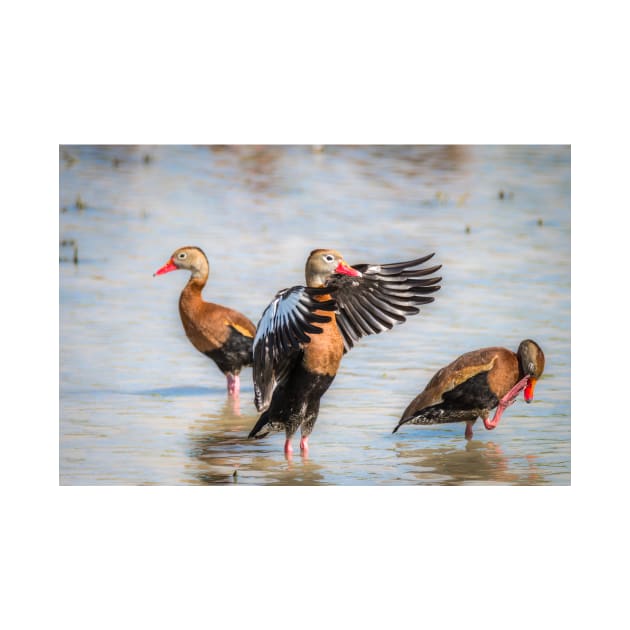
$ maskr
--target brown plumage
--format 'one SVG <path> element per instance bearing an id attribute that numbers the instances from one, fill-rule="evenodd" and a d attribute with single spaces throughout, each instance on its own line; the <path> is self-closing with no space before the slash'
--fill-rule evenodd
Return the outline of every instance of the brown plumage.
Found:
<path id="1" fill-rule="evenodd" d="M 465 435 L 469 440 L 473 435 L 472 426 L 478 417 L 482 417 L 486 429 L 495 429 L 505 408 L 514 402 L 523 389 L 526 402 L 531 402 L 536 382 L 543 372 L 545 361 L 543 352 L 536 342 L 528 339 L 521 342 L 516 353 L 501 347 L 489 347 L 465 353 L 435 374 L 421 393 L 408 405 L 393 432 L 397 431 L 403 424 L 430 424 L 463 421 L 467 423 Z M 498 407 L 492 420 L 488 420 L 490 410 Z"/>
<path id="2" fill-rule="evenodd" d="M 343 340 L 336 322 L 335 312 L 317 309 L 314 313 L 323 317 L 328 316 L 330 321 L 319 324 L 322 332 L 315 334 L 308 334 L 309 342 L 304 348 L 304 356 L 303 360 L 304 366 L 311 373 L 335 377 L 343 355 Z M 321 296 L 316 296 L 313 300 L 324 302 L 332 300 L 330 294 Z"/>
<path id="3" fill-rule="evenodd" d="M 209 275 L 209 264 L 206 256 L 200 248 L 190 246 L 177 249 L 165 265 L 155 272 L 154 276 L 181 269 L 190 271 L 191 275 L 180 296 L 179 305 L 180 316 L 186 335 L 196 349 L 213 360 L 226 377 L 228 393 L 237 396 L 240 388 L 239 374 L 242 368 L 252 364 L 252 344 L 256 329 L 253 323 L 240 312 L 224 306 L 204 301 L 201 294 Z"/>
<path id="4" fill-rule="evenodd" d="M 340 253 L 334 250 L 318 249 L 312 251 L 307 260 L 305 270 L 306 286 L 296 286 L 279 292 L 264 312 L 258 325 L 253 347 L 255 399 L 257 408 L 262 414 L 248 437 L 260 438 L 272 431 L 285 430 L 285 453 L 289 456 L 292 450 L 291 440 L 297 429 L 301 431 L 300 448 L 305 451 L 319 411 L 320 400 L 334 379 L 343 355 L 363 336 L 385 331 L 405 321 L 408 316 L 419 313 L 418 305 L 431 302 L 435 299 L 427 295 L 438 290 L 439 277 L 426 278 L 441 266 L 413 269 L 430 258 L 433 254 L 412 261 L 382 265 L 347 265 Z"/>

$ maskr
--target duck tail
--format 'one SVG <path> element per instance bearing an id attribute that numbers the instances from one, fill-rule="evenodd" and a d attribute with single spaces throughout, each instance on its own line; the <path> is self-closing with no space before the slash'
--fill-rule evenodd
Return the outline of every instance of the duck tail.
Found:
<path id="1" fill-rule="evenodd" d="M 254 438 L 259 439 L 264 437 L 269 434 L 273 430 L 269 422 L 269 412 L 265 411 L 260 417 L 255 425 L 248 435 L 248 439 Z"/>
<path id="2" fill-rule="evenodd" d="M 397 425 L 393 430 L 392 433 L 396 433 L 401 426 L 413 420 L 413 416 L 407 416 L 409 417 L 405 417 L 401 418 Z"/>
<path id="3" fill-rule="evenodd" d="M 392 433 L 392 434 L 396 433 L 402 424 L 403 424 L 402 419 L 393 430 Z"/>

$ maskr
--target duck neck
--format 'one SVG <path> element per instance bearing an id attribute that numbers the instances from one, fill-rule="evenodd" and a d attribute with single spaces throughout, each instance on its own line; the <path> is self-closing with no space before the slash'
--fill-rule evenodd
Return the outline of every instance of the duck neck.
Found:
<path id="1" fill-rule="evenodd" d="M 206 284 L 208 276 L 207 265 L 205 272 L 202 270 L 195 270 L 192 272 L 190 277 L 180 296 L 180 307 L 187 311 L 187 307 L 194 307 L 194 305 L 202 301 L 201 293 Z"/>
<path id="2" fill-rule="evenodd" d="M 191 268 L 191 275 L 185 288 L 194 291 L 201 292 L 207 282 L 209 274 L 209 265 L 206 257 L 204 256 L 199 256 L 195 262 L 195 266 Z"/>
<path id="3" fill-rule="evenodd" d="M 320 288 L 325 287 L 330 277 L 329 273 L 328 275 L 315 273 L 307 270 L 306 275 L 306 283 L 309 288 Z"/>
<path id="4" fill-rule="evenodd" d="M 207 276 L 199 276 L 192 273 L 184 289 L 184 292 L 201 294 L 201 292 L 205 286 L 207 282 Z"/>

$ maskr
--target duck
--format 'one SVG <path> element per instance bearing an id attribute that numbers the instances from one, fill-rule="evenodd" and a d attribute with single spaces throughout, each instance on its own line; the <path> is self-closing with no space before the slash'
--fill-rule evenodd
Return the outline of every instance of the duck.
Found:
<path id="1" fill-rule="evenodd" d="M 545 357 L 541 347 L 532 339 L 525 339 L 520 343 L 516 353 L 504 347 L 488 347 L 464 353 L 452 362 L 435 373 L 421 393 L 412 400 L 403 413 L 393 433 L 406 423 L 423 425 L 466 421 L 465 438 L 469 440 L 473 438 L 473 426 L 478 417 L 482 418 L 486 430 L 493 430 L 498 424 L 506 408 L 515 402 L 519 394 L 523 390 L 525 402 L 532 403 L 535 387 L 544 370 Z M 496 412 L 490 421 L 490 411 L 496 408 Z"/>
<path id="2" fill-rule="evenodd" d="M 185 334 L 196 349 L 214 362 L 227 379 L 227 394 L 238 399 L 240 390 L 240 372 L 245 367 L 251 366 L 253 362 L 252 348 L 256 327 L 253 322 L 240 312 L 222 305 L 203 301 L 202 292 L 208 280 L 210 268 L 207 257 L 201 248 L 194 246 L 186 246 L 175 250 L 167 262 L 154 273 L 154 277 L 178 270 L 190 271 L 190 278 L 181 293 L 179 301 L 179 311 Z"/>
<path id="3" fill-rule="evenodd" d="M 253 345 L 253 370 L 255 405 L 261 415 L 249 434 L 249 438 L 261 438 L 275 431 L 285 431 L 284 453 L 289 459 L 293 451 L 292 438 L 299 428 L 301 433 L 300 448 L 303 455 L 308 454 L 308 441 L 318 416 L 321 399 L 335 378 L 343 355 L 362 337 L 383 332 L 419 313 L 419 307 L 435 300 L 430 294 L 439 290 L 442 277 L 428 277 L 442 266 L 418 267 L 432 258 L 434 253 L 410 261 L 385 264 L 359 264 L 351 266 L 346 263 L 341 253 L 333 249 L 315 249 L 308 256 L 305 267 L 306 285 L 299 285 L 279 291 L 264 311 L 258 323 Z"/>

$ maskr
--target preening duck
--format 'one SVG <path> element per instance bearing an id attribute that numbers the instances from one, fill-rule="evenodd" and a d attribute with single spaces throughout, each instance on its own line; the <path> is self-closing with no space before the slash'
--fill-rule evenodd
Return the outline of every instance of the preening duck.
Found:
<path id="1" fill-rule="evenodd" d="M 515 401 L 519 393 L 524 390 L 524 400 L 529 403 L 533 400 L 535 384 L 544 371 L 545 359 L 542 349 L 536 342 L 528 339 L 521 342 L 516 353 L 502 347 L 490 347 L 467 352 L 445 367 L 441 368 L 430 380 L 426 387 L 405 409 L 394 433 L 404 424 L 430 424 L 466 421 L 465 437 L 470 440 L 473 435 L 473 425 L 478 417 L 482 418 L 486 429 L 495 429 L 505 409 Z M 497 407 L 493 420 L 488 419 L 491 410 Z"/>
<path id="2" fill-rule="evenodd" d="M 292 451 L 291 439 L 297 430 L 301 430 L 300 450 L 308 450 L 308 440 L 318 416 L 320 400 L 335 378 L 342 356 L 363 336 L 383 332 L 419 313 L 418 306 L 435 300 L 429 295 L 439 289 L 440 277 L 426 277 L 438 270 L 442 265 L 416 268 L 432 258 L 432 254 L 411 261 L 387 264 L 362 264 L 349 266 L 338 251 L 327 249 L 315 249 L 308 257 L 305 270 L 306 286 L 296 286 L 280 291 L 263 313 L 258 325 L 253 347 L 254 363 L 253 370 L 256 407 L 262 414 L 248 437 L 261 438 L 273 431 L 284 430 L 286 437 L 284 449 L 288 456 Z"/>
<path id="3" fill-rule="evenodd" d="M 190 271 L 191 275 L 179 298 L 179 312 L 186 335 L 196 349 L 213 360 L 227 379 L 228 394 L 238 397 L 240 388 L 240 372 L 243 368 L 252 364 L 252 346 L 256 328 L 246 316 L 239 312 L 221 305 L 203 301 L 201 294 L 209 275 L 209 263 L 203 251 L 197 247 L 189 246 L 177 249 L 164 266 L 155 272 L 154 276 L 163 274 L 180 269 Z"/>

